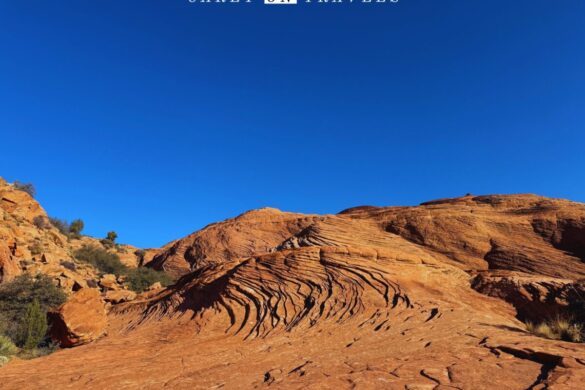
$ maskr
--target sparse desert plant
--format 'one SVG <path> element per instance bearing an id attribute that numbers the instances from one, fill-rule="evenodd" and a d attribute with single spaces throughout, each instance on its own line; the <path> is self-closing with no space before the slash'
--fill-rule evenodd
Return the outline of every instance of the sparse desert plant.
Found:
<path id="1" fill-rule="evenodd" d="M 16 346 L 10 338 L 4 335 L 0 335 L 0 356 L 9 357 L 17 353 L 18 352 L 18 348 Z"/>
<path id="2" fill-rule="evenodd" d="M 142 266 L 144 263 L 146 252 L 146 251 L 142 249 L 139 249 L 134 252 L 134 253 L 137 258 L 138 261 L 137 262 L 139 266 Z"/>
<path id="3" fill-rule="evenodd" d="M 35 240 L 28 248 L 32 255 L 34 255 L 34 256 L 42 254 L 44 250 L 42 243 L 39 241 Z"/>
<path id="4" fill-rule="evenodd" d="M 103 273 L 121 275 L 126 271 L 126 267 L 120 260 L 119 256 L 99 247 L 85 245 L 74 253 L 75 257 L 79 260 L 90 264 Z"/>
<path id="5" fill-rule="evenodd" d="M 585 328 L 583 324 L 576 322 L 570 318 L 564 318 L 560 316 L 537 324 L 529 322 L 526 325 L 528 331 L 540 337 L 556 340 L 560 340 L 572 342 L 583 342 Z"/>
<path id="6" fill-rule="evenodd" d="M 99 242 L 107 249 L 111 249 L 115 244 L 110 240 L 107 239 L 103 239 Z"/>
<path id="7" fill-rule="evenodd" d="M 15 181 L 13 184 L 14 188 L 21 191 L 25 192 L 31 196 L 32 197 L 34 197 L 36 193 L 36 189 L 32 183 L 24 183 L 19 181 Z"/>
<path id="8" fill-rule="evenodd" d="M 48 328 L 47 317 L 46 311 L 42 309 L 39 301 L 36 299 L 27 305 L 25 314 L 18 327 L 16 338 L 17 343 L 26 350 L 31 350 L 37 347 L 45 339 Z"/>
<path id="9" fill-rule="evenodd" d="M 46 229 L 48 226 L 47 220 L 46 220 L 44 216 L 43 216 L 40 215 L 33 218 L 33 223 L 37 228 L 42 229 Z"/>
<path id="10" fill-rule="evenodd" d="M 163 272 L 144 267 L 130 268 L 121 263 L 119 256 L 115 253 L 111 253 L 104 249 L 98 247 L 85 245 L 75 252 L 75 257 L 79 260 L 91 264 L 101 272 L 107 274 L 114 274 L 118 276 L 126 276 L 126 280 L 130 289 L 139 292 L 143 291 L 154 283 L 159 282 L 164 286 L 169 285 L 174 281 L 169 275 Z"/>
<path id="11" fill-rule="evenodd" d="M 153 284 L 157 282 L 160 282 L 162 286 L 167 286 L 173 283 L 173 279 L 169 275 L 164 272 L 154 270 L 150 268 L 144 267 L 140 267 L 135 269 L 129 269 L 126 275 L 127 279 L 130 289 L 137 292 L 141 292 L 145 290 Z"/>
<path id="12" fill-rule="evenodd" d="M 558 333 L 560 339 L 564 341 L 577 342 L 583 342 L 583 324 L 577 323 L 571 320 L 558 318 L 553 321 L 553 327 Z"/>
<path id="13" fill-rule="evenodd" d="M 107 234 L 106 239 L 114 243 L 118 236 L 116 232 L 114 231 L 109 231 Z"/>
<path id="14" fill-rule="evenodd" d="M 84 223 L 81 219 L 77 219 L 73 221 L 72 221 L 69 227 L 69 232 L 71 237 L 74 238 L 79 238 L 84 228 Z"/>
<path id="15" fill-rule="evenodd" d="M 53 217 L 49 217 L 49 221 L 51 225 L 58 229 L 61 233 L 65 235 L 69 235 L 69 232 L 70 228 L 69 223 L 65 220 Z"/>
<path id="16" fill-rule="evenodd" d="M 32 349 L 26 350 L 22 350 L 18 355 L 19 358 L 24 359 L 32 359 L 48 355 L 54 352 L 59 349 L 59 344 L 52 341 L 47 338 L 45 338 L 37 347 Z"/>

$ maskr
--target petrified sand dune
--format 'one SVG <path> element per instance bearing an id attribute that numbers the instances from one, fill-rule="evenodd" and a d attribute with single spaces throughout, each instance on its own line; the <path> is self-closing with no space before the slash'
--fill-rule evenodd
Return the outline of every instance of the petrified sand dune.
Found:
<path id="1" fill-rule="evenodd" d="M 272 387 L 276 388 L 485 389 L 582 389 L 585 382 L 585 345 L 538 338 L 528 333 L 516 315 L 525 316 L 518 309 L 544 316 L 579 298 L 568 293 L 568 285 L 577 286 L 585 271 L 581 249 L 585 205 L 527 195 L 512 196 L 468 197 L 431 202 L 417 207 L 358 207 L 333 216 L 305 216 L 265 208 L 209 227 L 168 245 L 150 265 L 183 274 L 177 284 L 139 300 L 114 306 L 110 312 L 108 335 L 96 342 L 33 361 L 17 361 L 0 370 L 0 382 L 6 389 L 50 387 L 71 388 L 173 388 L 230 389 Z"/>
<path id="2" fill-rule="evenodd" d="M 210 264 L 269 251 L 284 240 L 310 224 L 320 217 L 293 213 L 285 213 L 271 207 L 247 212 L 235 218 L 211 225 L 182 239 L 169 244 L 165 247 L 165 251 L 155 256 L 149 264 L 153 268 L 166 271 L 176 276 L 185 274 Z"/>

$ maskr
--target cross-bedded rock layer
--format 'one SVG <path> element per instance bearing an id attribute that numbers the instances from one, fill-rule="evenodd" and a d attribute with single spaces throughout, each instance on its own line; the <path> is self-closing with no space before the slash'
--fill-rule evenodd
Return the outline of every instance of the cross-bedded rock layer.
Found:
<path id="1" fill-rule="evenodd" d="M 46 387 L 79 388 L 274 388 L 492 389 L 580 389 L 585 381 L 585 345 L 540 339 L 528 333 L 516 316 L 527 317 L 526 312 L 546 316 L 548 306 L 556 313 L 579 296 L 568 292 L 585 273 L 582 246 L 585 205 L 528 195 L 511 196 L 467 197 L 432 202 L 418 207 L 361 207 L 326 216 L 292 214 L 266 208 L 211 226 L 166 246 L 150 265 L 183 275 L 176 285 L 134 302 L 112 307 L 108 335 L 97 342 L 29 362 L 14 362 L 0 371 L 0 379 L 6 388 Z"/>

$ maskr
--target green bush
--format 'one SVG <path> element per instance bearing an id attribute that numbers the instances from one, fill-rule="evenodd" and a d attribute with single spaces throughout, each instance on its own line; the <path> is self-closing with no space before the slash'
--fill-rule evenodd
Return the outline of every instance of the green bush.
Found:
<path id="1" fill-rule="evenodd" d="M 54 352 L 59 348 L 59 344 L 47 339 L 40 343 L 38 347 L 28 350 L 22 350 L 18 355 L 19 358 L 24 359 L 32 359 L 48 355 Z"/>
<path id="2" fill-rule="evenodd" d="M 69 227 L 69 232 L 71 237 L 75 238 L 79 238 L 84 228 L 84 223 L 81 219 L 77 219 L 73 221 L 72 221 Z"/>
<path id="3" fill-rule="evenodd" d="M 66 301 L 66 296 L 64 292 L 53 284 L 52 280 L 47 275 L 39 275 L 34 277 L 29 274 L 23 274 L 11 281 L 0 285 L 0 331 L 14 340 L 17 340 L 19 326 L 26 314 L 30 304 L 37 300 L 40 307 L 43 312 L 56 308 Z"/>
<path id="4" fill-rule="evenodd" d="M 32 303 L 28 304 L 26 310 L 25 315 L 20 323 L 18 327 L 16 338 L 17 344 L 27 350 L 31 350 L 37 347 L 42 342 L 46 335 L 48 329 L 47 314 L 41 307 L 38 300 L 35 299 Z"/>
<path id="5" fill-rule="evenodd" d="M 126 271 L 126 266 L 122 264 L 118 255 L 116 254 L 110 253 L 104 249 L 98 247 L 85 245 L 74 253 L 75 257 L 79 260 L 90 264 L 103 273 L 121 275 Z"/>
<path id="6" fill-rule="evenodd" d="M 153 284 L 159 281 L 163 287 L 172 284 L 173 280 L 169 275 L 163 272 L 157 271 L 150 268 L 142 267 L 134 269 L 129 269 L 126 275 L 129 286 L 132 290 L 137 292 L 141 292 L 145 290 Z"/>
<path id="7" fill-rule="evenodd" d="M 128 282 L 129 288 L 140 293 L 154 283 L 159 282 L 164 286 L 171 284 L 173 280 L 168 274 L 148 268 L 143 267 L 135 268 L 130 268 L 121 263 L 119 256 L 102 248 L 85 245 L 75 252 L 75 257 L 79 260 L 91 264 L 101 272 L 108 274 L 114 274 L 118 276 L 125 275 Z"/>
<path id="8" fill-rule="evenodd" d="M 106 239 L 114 243 L 118 236 L 116 232 L 115 231 L 111 231 L 107 233 Z"/>
<path id="9" fill-rule="evenodd" d="M 8 357 L 13 355 L 17 353 L 18 349 L 11 339 L 9 337 L 2 335 L 0 335 L 0 356 Z"/>

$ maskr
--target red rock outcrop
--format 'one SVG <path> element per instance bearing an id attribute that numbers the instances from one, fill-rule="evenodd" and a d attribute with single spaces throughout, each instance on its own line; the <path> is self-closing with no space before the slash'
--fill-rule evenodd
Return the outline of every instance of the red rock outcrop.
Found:
<path id="1" fill-rule="evenodd" d="M 63 347 L 72 347 L 88 343 L 97 339 L 105 334 L 107 326 L 107 320 L 105 304 L 98 289 L 85 288 L 78 291 L 64 304 L 57 311 L 49 313 L 50 327 L 50 336 Z"/>
<path id="2" fill-rule="evenodd" d="M 0 370 L 0 380 L 6 389 L 60 387 L 107 388 L 220 388 L 229 389 L 273 387 L 278 388 L 457 389 L 581 389 L 585 380 L 585 345 L 534 337 L 517 317 L 544 316 L 563 310 L 580 298 L 568 291 L 584 276 L 580 229 L 585 210 L 582 204 L 528 195 L 469 197 L 437 201 L 414 207 L 359 207 L 331 216 L 306 216 L 264 209 L 213 225 L 165 247 L 151 265 L 184 275 L 177 284 L 111 308 L 108 335 L 94 343 L 31 361 L 15 361 Z"/>
<path id="3" fill-rule="evenodd" d="M 568 312 L 572 312 L 571 307 L 578 304 L 585 310 L 585 282 L 568 279 L 561 279 L 542 276 L 529 275 L 514 271 L 493 271 L 491 272 L 480 272 L 472 281 L 472 288 L 486 295 L 499 298 L 508 302 L 516 308 L 518 316 L 521 320 L 537 323 L 545 319 L 550 319 L 563 316 Z"/>
<path id="4" fill-rule="evenodd" d="M 147 265 L 156 269 L 165 271 L 175 276 L 180 276 L 199 269 L 207 265 L 260 253 L 266 253 L 272 250 L 285 239 L 300 231 L 320 217 L 316 216 L 282 212 L 276 209 L 266 208 L 245 213 L 235 218 L 211 225 L 182 239 L 166 245 L 163 250 Z"/>
<path id="5" fill-rule="evenodd" d="M 6 281 L 10 281 L 12 278 L 20 273 L 20 269 L 13 258 L 10 250 L 4 243 L 0 242 L 0 283 Z"/>
<path id="6" fill-rule="evenodd" d="M 78 239 L 70 239 L 49 223 L 49 218 L 45 211 L 37 201 L 27 193 L 16 188 L 11 184 L 0 178 L 0 283 L 6 281 L 23 272 L 34 274 L 38 272 L 46 274 L 53 278 L 56 284 L 63 289 L 67 294 L 87 286 L 88 279 L 94 281 L 98 279 L 99 272 L 88 264 L 77 262 L 74 255 L 75 251 L 85 245 L 103 247 L 99 239 L 83 236 Z M 108 250 L 112 253 L 116 253 L 124 264 L 131 267 L 137 267 L 143 258 L 150 259 L 159 251 L 155 249 L 141 251 L 130 245 L 119 245 Z"/>

